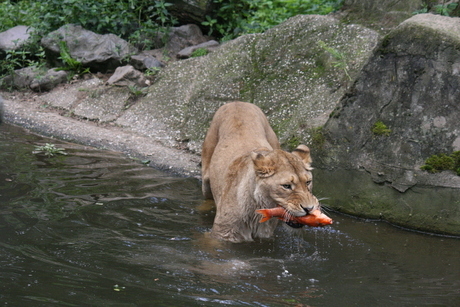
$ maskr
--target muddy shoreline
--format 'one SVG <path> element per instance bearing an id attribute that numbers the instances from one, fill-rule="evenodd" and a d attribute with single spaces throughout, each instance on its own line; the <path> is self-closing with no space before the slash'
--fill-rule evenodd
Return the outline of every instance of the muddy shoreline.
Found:
<path id="1" fill-rule="evenodd" d="M 99 149 L 103 149 L 121 152 L 127 156 L 144 160 L 150 160 L 150 166 L 155 168 L 182 176 L 201 178 L 200 161 L 200 156 L 183 149 L 168 147 L 157 141 L 123 127 L 117 126 L 110 123 L 102 124 L 95 121 L 86 120 L 75 117 L 63 115 L 61 110 L 45 106 L 39 98 L 40 94 L 29 92 L 0 92 L 3 99 L 3 122 L 22 127 L 43 136 L 94 147 Z"/>

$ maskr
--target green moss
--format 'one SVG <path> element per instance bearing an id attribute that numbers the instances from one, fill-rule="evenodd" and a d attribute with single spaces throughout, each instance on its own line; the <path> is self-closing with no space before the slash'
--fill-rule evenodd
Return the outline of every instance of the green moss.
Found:
<path id="1" fill-rule="evenodd" d="M 373 125 L 372 129 L 371 129 L 374 135 L 380 135 L 389 136 L 391 132 L 391 131 L 383 122 L 379 120 Z"/>
<path id="2" fill-rule="evenodd" d="M 207 55 L 208 53 L 207 49 L 203 48 L 199 48 L 195 50 L 194 50 L 191 55 L 191 57 L 197 57 Z"/>
<path id="3" fill-rule="evenodd" d="M 323 131 L 323 127 L 318 127 L 313 129 L 312 129 L 311 133 L 312 143 L 312 148 L 317 149 L 317 150 L 322 149 L 326 140 Z"/>
<path id="4" fill-rule="evenodd" d="M 432 173 L 436 173 L 445 170 L 455 170 L 459 175 L 459 170 L 460 168 L 458 159 L 459 159 L 460 154 L 458 151 L 449 156 L 445 154 L 433 155 L 427 159 L 421 169 Z"/>

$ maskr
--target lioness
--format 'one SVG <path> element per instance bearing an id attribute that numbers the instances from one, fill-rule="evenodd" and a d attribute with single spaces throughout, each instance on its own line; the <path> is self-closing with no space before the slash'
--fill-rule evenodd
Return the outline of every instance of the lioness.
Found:
<path id="1" fill-rule="evenodd" d="M 232 102 L 221 107 L 215 114 L 203 144 L 202 153 L 202 188 L 205 198 L 214 199 L 216 206 L 216 215 L 211 233 L 212 237 L 233 242 L 251 241 L 255 238 L 267 238 L 272 236 L 277 223 L 277 219 L 272 219 L 264 223 L 259 223 L 261 216 L 254 210 L 266 208 L 273 208 L 280 204 L 293 216 L 303 216 L 312 210 L 319 209 L 319 203 L 316 197 L 311 192 L 312 187 L 311 160 L 309 147 L 300 144 L 291 154 L 281 150 L 279 142 L 266 117 L 256 105 L 243 102 Z"/>

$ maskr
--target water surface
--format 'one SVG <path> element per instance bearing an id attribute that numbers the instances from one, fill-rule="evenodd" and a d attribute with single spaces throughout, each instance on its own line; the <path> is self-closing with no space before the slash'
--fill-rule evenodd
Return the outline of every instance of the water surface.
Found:
<path id="1" fill-rule="evenodd" d="M 306 228 L 297 232 L 280 224 L 273 239 L 242 244 L 216 243 L 207 239 L 206 234 L 212 226 L 214 211 L 204 208 L 199 180 L 163 173 L 120 154 L 42 138 L 8 125 L 1 125 L 0 130 L 0 303 L 11 306 L 310 306 L 460 306 L 460 243 L 459 239 L 431 236 L 399 229 L 385 223 L 365 221 L 331 213 L 334 225 L 323 228 Z M 50 143 L 65 148 L 66 156 L 48 157 L 32 153 L 35 145 Z"/>

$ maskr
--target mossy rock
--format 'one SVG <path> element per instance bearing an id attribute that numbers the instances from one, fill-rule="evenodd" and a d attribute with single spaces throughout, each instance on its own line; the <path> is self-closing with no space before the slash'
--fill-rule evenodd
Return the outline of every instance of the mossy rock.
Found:
<path id="1" fill-rule="evenodd" d="M 292 18 L 262 34 L 252 34 L 243 36 L 222 45 L 215 51 L 207 55 L 176 62 L 169 65 L 158 74 L 156 81 L 149 89 L 149 93 L 127 112 L 117 123 L 137 127 L 153 127 L 151 117 L 162 122 L 171 130 L 173 137 L 179 140 L 189 140 L 189 148 L 200 152 L 200 147 L 213 115 L 220 106 L 231 101 L 240 100 L 254 103 L 262 108 L 283 144 L 292 143 L 293 138 L 302 143 L 311 142 L 310 128 L 324 125 L 330 112 L 343 94 L 352 83 L 343 70 L 334 66 L 335 59 L 325 50 L 318 45 L 319 40 L 346 56 L 349 75 L 355 77 L 371 54 L 380 37 L 376 32 L 357 25 L 346 25 L 329 16 L 301 15 Z"/>

